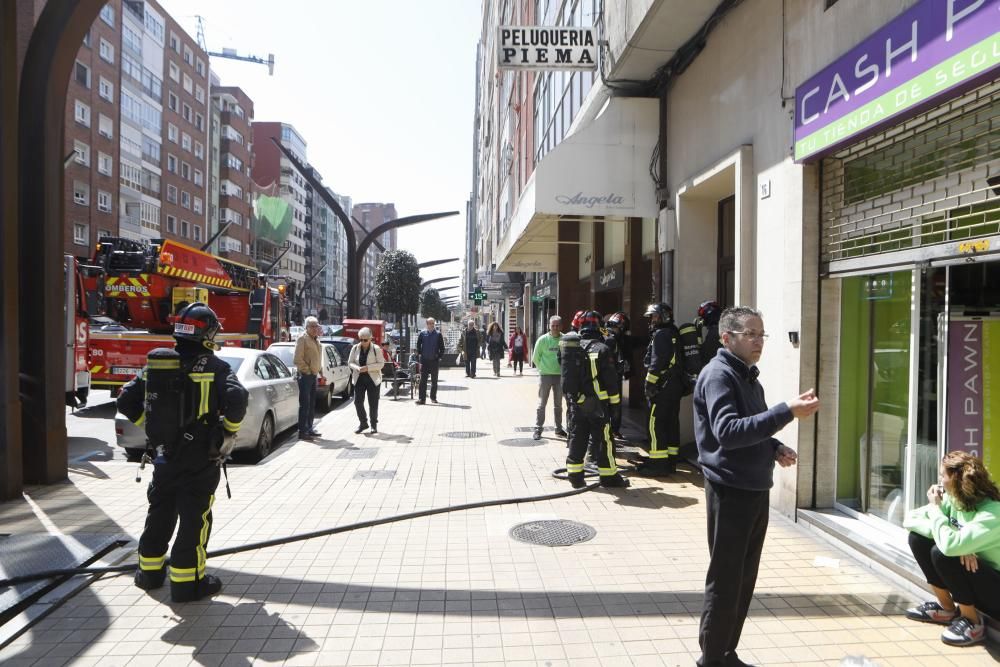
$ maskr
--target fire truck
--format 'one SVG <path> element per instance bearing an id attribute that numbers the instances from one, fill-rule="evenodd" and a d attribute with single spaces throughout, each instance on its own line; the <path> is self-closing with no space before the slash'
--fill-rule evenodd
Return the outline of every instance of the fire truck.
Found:
<path id="1" fill-rule="evenodd" d="M 148 352 L 157 347 L 173 345 L 173 320 L 180 309 L 195 301 L 205 302 L 215 311 L 222 325 L 222 332 L 215 338 L 219 345 L 264 348 L 288 335 L 288 325 L 283 285 L 274 284 L 252 267 L 222 258 L 172 240 L 158 239 L 139 241 L 115 237 L 103 237 L 96 247 L 91 269 L 102 277 L 103 308 L 89 312 L 102 312 L 108 317 L 95 320 L 92 316 L 88 334 L 89 381 L 92 388 L 111 389 L 113 396 L 144 366 Z M 82 285 L 85 291 L 95 284 L 88 285 L 84 278 Z"/>

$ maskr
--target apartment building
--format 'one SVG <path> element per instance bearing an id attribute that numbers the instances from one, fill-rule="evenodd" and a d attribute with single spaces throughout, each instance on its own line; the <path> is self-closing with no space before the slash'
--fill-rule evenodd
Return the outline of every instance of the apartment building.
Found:
<path id="1" fill-rule="evenodd" d="M 252 128 L 253 114 L 253 102 L 245 92 L 238 87 L 224 86 L 212 86 L 211 93 L 213 111 L 219 116 L 213 132 L 210 189 L 217 189 L 217 197 L 211 198 L 216 214 L 214 224 L 209 224 L 212 236 L 224 228 L 214 246 L 220 255 L 245 264 L 253 264 L 252 247 L 254 236 L 252 226 L 253 181 L 251 175 L 253 160 Z"/>
<path id="2" fill-rule="evenodd" d="M 397 248 L 397 230 L 393 229 L 379 235 L 377 242 L 372 244 L 368 249 L 362 261 L 361 306 L 363 313 L 366 317 L 374 317 L 377 310 L 374 297 L 375 277 L 379 260 L 383 252 Z M 359 203 L 354 205 L 353 212 L 356 220 L 367 233 L 388 221 L 395 220 L 398 216 L 393 203 Z"/>

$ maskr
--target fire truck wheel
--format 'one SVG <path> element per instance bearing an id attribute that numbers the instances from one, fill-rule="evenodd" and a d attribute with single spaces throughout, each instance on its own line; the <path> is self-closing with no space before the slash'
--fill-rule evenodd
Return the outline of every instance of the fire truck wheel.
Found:
<path id="1" fill-rule="evenodd" d="M 329 412 L 332 408 L 332 388 L 328 388 L 317 394 L 316 401 L 317 407 L 324 412 Z"/>
<path id="2" fill-rule="evenodd" d="M 258 438 L 257 444 L 253 452 L 253 456 L 254 462 L 258 462 L 265 458 L 271 451 L 274 435 L 274 424 L 272 415 L 269 412 L 264 418 Z"/>

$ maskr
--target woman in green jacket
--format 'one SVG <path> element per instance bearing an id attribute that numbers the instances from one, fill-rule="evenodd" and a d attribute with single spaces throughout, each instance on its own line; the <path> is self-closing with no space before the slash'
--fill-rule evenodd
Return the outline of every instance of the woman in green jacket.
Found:
<path id="1" fill-rule="evenodd" d="M 940 466 L 940 484 L 932 485 L 927 493 L 929 504 L 910 512 L 904 520 L 904 527 L 910 530 L 909 543 L 911 550 L 936 598 L 908 610 L 907 617 L 918 621 L 948 625 L 941 637 L 946 644 L 964 646 L 981 642 L 985 637 L 985 629 L 979 611 L 1000 620 L 1000 491 L 990 477 L 981 460 L 964 452 L 956 451 L 945 455 Z"/>

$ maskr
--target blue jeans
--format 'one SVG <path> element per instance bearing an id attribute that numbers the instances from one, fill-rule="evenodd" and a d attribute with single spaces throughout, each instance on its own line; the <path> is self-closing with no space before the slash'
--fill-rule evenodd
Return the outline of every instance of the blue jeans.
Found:
<path id="1" fill-rule="evenodd" d="M 298 432 L 300 437 L 310 434 L 313 430 L 313 424 L 315 408 L 316 385 L 317 377 L 314 373 L 309 375 L 299 375 L 297 381 L 299 392 L 299 407 Z"/>

